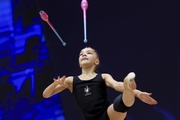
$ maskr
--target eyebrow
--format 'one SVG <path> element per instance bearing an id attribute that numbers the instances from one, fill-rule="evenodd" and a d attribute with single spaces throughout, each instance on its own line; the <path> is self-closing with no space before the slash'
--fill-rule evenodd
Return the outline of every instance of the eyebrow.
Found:
<path id="1" fill-rule="evenodd" d="M 83 51 L 80 51 L 81 54 Z"/>
<path id="2" fill-rule="evenodd" d="M 87 50 L 87 52 L 94 52 L 91 50 Z"/>
<path id="3" fill-rule="evenodd" d="M 93 52 L 94 51 L 90 49 L 86 50 L 89 52 L 89 51 Z M 82 49 L 80 53 L 83 52 L 84 52 Z"/>

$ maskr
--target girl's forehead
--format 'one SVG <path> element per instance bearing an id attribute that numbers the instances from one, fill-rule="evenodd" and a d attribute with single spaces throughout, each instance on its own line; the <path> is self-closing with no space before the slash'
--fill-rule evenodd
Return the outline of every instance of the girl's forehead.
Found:
<path id="1" fill-rule="evenodd" d="M 85 48 L 81 50 L 81 52 L 90 51 L 95 51 L 91 48 Z"/>

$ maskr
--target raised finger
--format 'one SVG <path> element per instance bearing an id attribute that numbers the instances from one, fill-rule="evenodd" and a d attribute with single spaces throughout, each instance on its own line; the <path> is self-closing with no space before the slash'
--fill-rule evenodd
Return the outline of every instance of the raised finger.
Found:
<path id="1" fill-rule="evenodd" d="M 53 78 L 54 82 L 55 81 L 58 79 Z"/>
<path id="2" fill-rule="evenodd" d="M 61 81 L 63 81 L 64 82 L 66 77 L 64 75 L 61 79 Z"/>
<path id="3" fill-rule="evenodd" d="M 60 80 L 60 76 L 59 75 L 57 79 Z"/>

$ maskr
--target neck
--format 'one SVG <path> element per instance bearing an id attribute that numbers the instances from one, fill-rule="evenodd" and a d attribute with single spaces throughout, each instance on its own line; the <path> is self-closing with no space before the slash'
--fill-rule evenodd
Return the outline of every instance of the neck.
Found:
<path id="1" fill-rule="evenodd" d="M 94 70 L 94 67 L 89 67 L 91 68 L 82 68 L 82 74 L 80 75 L 92 75 L 96 74 Z"/>

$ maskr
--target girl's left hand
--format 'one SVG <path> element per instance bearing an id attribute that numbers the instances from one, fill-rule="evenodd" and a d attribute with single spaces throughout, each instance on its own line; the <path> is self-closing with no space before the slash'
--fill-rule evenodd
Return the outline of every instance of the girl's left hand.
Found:
<path id="1" fill-rule="evenodd" d="M 142 92 L 140 92 L 137 97 L 143 102 L 151 105 L 156 105 L 157 103 L 157 101 L 151 97 L 152 93 Z"/>

